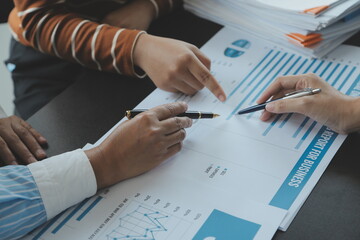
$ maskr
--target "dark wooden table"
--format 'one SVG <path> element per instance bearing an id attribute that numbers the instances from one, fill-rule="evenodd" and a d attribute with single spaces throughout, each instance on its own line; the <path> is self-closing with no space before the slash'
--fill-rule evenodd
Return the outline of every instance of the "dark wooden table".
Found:
<path id="1" fill-rule="evenodd" d="M 51 156 L 82 147 L 87 143 L 93 143 L 123 117 L 125 110 L 133 108 L 150 93 L 156 88 L 148 79 L 136 79 L 93 71 L 92 73 L 78 80 L 29 119 L 30 123 L 44 135 L 49 141 L 48 155 Z M 332 239 L 337 240 L 360 239 L 360 133 L 350 134 L 339 150 L 309 197 L 297 215 L 287 232 L 277 232 L 274 239 Z M 171 16 L 164 18 L 153 24 L 149 33 L 184 40 L 200 47 L 220 29 L 220 25 L 201 19 L 183 11 L 179 11 Z M 359 33 L 346 42 L 348 44 L 360 46 L 360 35 Z"/>

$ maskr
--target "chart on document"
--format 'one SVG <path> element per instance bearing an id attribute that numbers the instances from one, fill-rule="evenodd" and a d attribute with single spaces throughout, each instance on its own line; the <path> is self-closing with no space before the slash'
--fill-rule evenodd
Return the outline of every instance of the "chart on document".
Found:
<path id="1" fill-rule="evenodd" d="M 307 117 L 297 114 L 284 114 L 275 116 L 270 122 L 259 121 L 260 112 L 244 115 L 235 114 L 241 109 L 255 104 L 260 95 L 278 76 L 315 73 L 346 95 L 360 96 L 359 48 L 348 46 L 342 46 L 324 59 L 310 59 L 284 50 L 277 46 L 268 45 L 243 33 L 224 28 L 215 35 L 201 50 L 212 60 L 212 73 L 223 87 L 228 96 L 226 103 L 221 103 L 205 89 L 193 96 L 187 96 L 180 94 L 171 94 L 158 90 L 142 102 L 139 107 L 143 108 L 152 107 L 165 102 L 180 101 L 188 102 L 190 110 L 212 111 L 222 116 L 212 120 L 198 120 L 188 131 L 183 151 L 174 158 L 173 165 L 174 169 L 185 169 L 179 173 L 200 182 L 207 181 L 209 185 L 215 186 L 257 201 L 289 211 L 280 228 L 284 230 L 288 227 L 297 212 L 346 137 L 338 134 Z"/>
<path id="2" fill-rule="evenodd" d="M 189 180 L 168 176 L 160 171 L 161 177 L 155 179 L 152 174 L 143 175 L 105 190 L 62 213 L 26 237 L 26 239 L 83 239 L 94 240 L 98 239 L 105 240 L 175 240 L 192 239 L 196 240 L 235 239 L 239 237 L 246 240 L 255 239 L 261 240 L 273 235 L 286 212 L 275 208 L 247 201 L 235 200 L 234 196 L 225 194 L 216 198 L 210 194 L 196 193 L 195 190 L 201 188 L 206 190 L 206 186 L 194 184 Z M 162 177 L 171 178 L 174 189 L 168 189 L 168 184 Z M 236 209 L 231 208 L 235 204 L 242 204 Z M 206 204 L 202 203 L 204 196 L 207 200 Z M 214 189 L 207 189 L 211 193 Z M 258 209 L 255 213 L 251 209 Z M 228 231 L 223 231 L 225 226 Z"/>
<path id="3" fill-rule="evenodd" d="M 223 87 L 228 96 L 226 103 L 221 103 L 205 88 L 193 96 L 165 92 L 157 89 L 136 107 L 141 108 L 149 108 L 169 102 L 184 101 L 189 104 L 189 110 L 209 111 L 222 115 L 214 119 L 195 120 L 193 126 L 187 130 L 187 136 L 182 151 L 158 167 L 143 175 L 121 183 L 95 196 L 64 212 L 30 235 L 27 239 L 140 239 L 144 240 L 183 239 L 206 240 L 231 239 L 265 239 L 271 239 L 276 229 L 286 230 L 289 225 L 346 137 L 335 132 L 304 116 L 296 114 L 284 114 L 276 116 L 268 122 L 259 121 L 259 112 L 243 115 L 236 114 L 240 109 L 253 105 L 262 92 L 279 76 L 301 74 L 313 72 L 344 93 L 353 96 L 360 96 L 360 69 L 358 59 L 360 52 L 359 48 L 342 46 L 324 59 L 309 59 L 265 43 L 244 33 L 224 28 L 205 44 L 202 50 L 212 61 L 212 73 Z M 111 130 L 96 143 L 100 143 L 111 131 Z M 224 231 L 226 225 L 229 231 Z"/>

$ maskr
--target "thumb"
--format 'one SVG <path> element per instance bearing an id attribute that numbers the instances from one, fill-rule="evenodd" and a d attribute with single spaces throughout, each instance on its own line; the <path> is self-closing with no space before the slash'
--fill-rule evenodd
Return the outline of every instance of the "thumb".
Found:
<path id="1" fill-rule="evenodd" d="M 280 100 L 276 101 L 266 104 L 266 106 L 265 108 L 268 112 L 280 114 L 281 113 L 287 113 L 292 112 L 304 114 L 305 107 L 305 103 L 304 105 L 302 99 L 287 99 L 283 100 Z"/>

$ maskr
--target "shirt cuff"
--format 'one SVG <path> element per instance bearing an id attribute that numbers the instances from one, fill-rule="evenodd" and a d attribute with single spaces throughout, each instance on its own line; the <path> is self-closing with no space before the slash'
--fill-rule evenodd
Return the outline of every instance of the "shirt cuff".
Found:
<path id="1" fill-rule="evenodd" d="M 48 219 L 50 219 L 66 209 L 95 194 L 97 190 L 96 178 L 89 160 L 83 150 L 79 149 L 77 150 L 59 155 L 28 165 L 37 185 L 42 198 Z"/>

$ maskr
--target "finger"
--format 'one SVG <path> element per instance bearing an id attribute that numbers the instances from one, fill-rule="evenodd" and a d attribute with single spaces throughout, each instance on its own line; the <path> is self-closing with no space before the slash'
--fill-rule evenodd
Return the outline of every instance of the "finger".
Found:
<path id="1" fill-rule="evenodd" d="M 190 118 L 186 117 L 174 117 L 165 120 L 161 122 L 162 127 L 164 130 L 165 134 L 170 134 L 180 130 L 180 129 L 192 127 L 192 121 Z"/>
<path id="2" fill-rule="evenodd" d="M 160 121 L 173 117 L 174 117 L 179 114 L 184 113 L 187 109 L 188 107 L 186 103 L 184 102 L 174 102 L 176 103 L 171 103 L 158 106 L 149 110 L 150 111 L 154 112 L 157 117 Z"/>
<path id="3" fill-rule="evenodd" d="M 196 47 L 194 46 L 195 47 L 191 48 L 194 53 L 206 68 L 209 70 L 211 69 L 211 60 Z"/>
<path id="4" fill-rule="evenodd" d="M 223 102 L 226 100 L 226 96 L 224 91 L 217 81 L 212 75 L 208 69 L 204 66 L 198 58 L 193 58 L 193 62 L 189 65 L 189 70 L 197 80 L 211 91 L 219 100 Z"/>
<path id="5" fill-rule="evenodd" d="M 196 89 L 192 87 L 186 82 L 180 80 L 176 82 L 176 86 L 174 86 L 177 90 L 187 95 L 192 95 L 196 93 L 197 91 Z"/>
<path id="6" fill-rule="evenodd" d="M 20 161 L 25 164 L 29 164 L 37 161 L 34 156 L 24 144 L 21 140 L 16 134 L 14 131 L 13 134 L 10 136 L 4 137 L 4 139 L 6 142 L 11 151 L 15 154 Z"/>
<path id="7" fill-rule="evenodd" d="M 14 131 L 34 156 L 38 159 L 42 159 L 46 158 L 46 154 L 38 142 L 36 138 L 29 130 L 21 125 L 14 125 L 12 126 Z"/>
<path id="8" fill-rule="evenodd" d="M 166 142 L 167 146 L 166 147 L 168 148 L 183 141 L 185 139 L 186 135 L 186 131 L 183 129 L 181 129 L 171 134 L 166 137 Z"/>
<path id="9" fill-rule="evenodd" d="M 179 152 L 182 148 L 182 142 L 178 143 L 169 147 L 167 152 L 164 156 L 164 159 L 167 159 Z"/>
<path id="10" fill-rule="evenodd" d="M 266 101 L 272 96 L 277 94 L 282 91 L 290 89 L 295 89 L 296 87 L 296 85 L 300 78 L 299 76 L 284 76 L 277 78 L 262 94 L 259 98 L 258 97 L 257 103 L 262 103 Z"/>
<path id="11" fill-rule="evenodd" d="M 197 90 L 198 91 L 204 88 L 204 85 L 197 80 L 189 71 L 190 70 L 187 70 L 184 77 L 183 78 L 185 82 L 193 88 Z"/>
<path id="12" fill-rule="evenodd" d="M 265 112 L 264 110 L 260 117 L 261 122 L 262 121 L 266 121 L 270 119 L 274 114 L 269 112 L 265 110 Z"/>
<path id="13" fill-rule="evenodd" d="M 309 100 L 310 96 L 304 96 L 306 97 L 292 99 L 280 100 L 269 103 L 265 106 L 266 111 L 279 114 L 280 113 L 285 113 L 294 112 L 304 114 L 306 109 L 307 104 Z"/>
<path id="14" fill-rule="evenodd" d="M 45 137 L 43 136 L 28 123 L 24 121 L 21 121 L 21 124 L 27 129 L 31 132 L 31 133 L 36 139 L 40 145 L 47 145 L 48 143 Z"/>
<path id="15" fill-rule="evenodd" d="M 18 165 L 15 157 L 12 153 L 5 141 L 1 138 L 0 139 L 0 160 L 1 158 L 0 164 L 7 165 Z"/>

